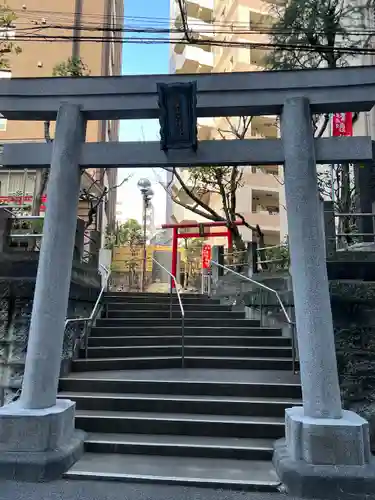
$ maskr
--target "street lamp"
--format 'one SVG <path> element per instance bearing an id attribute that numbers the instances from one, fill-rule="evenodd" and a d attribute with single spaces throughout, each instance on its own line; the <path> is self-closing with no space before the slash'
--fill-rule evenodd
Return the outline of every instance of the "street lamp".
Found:
<path id="1" fill-rule="evenodd" d="M 143 254 L 142 271 L 141 292 L 144 292 L 145 288 L 146 277 L 147 263 L 147 209 L 152 198 L 154 194 L 153 190 L 151 188 L 151 184 L 150 180 L 146 178 L 143 178 L 138 181 L 137 185 L 142 195 L 143 201 Z"/>

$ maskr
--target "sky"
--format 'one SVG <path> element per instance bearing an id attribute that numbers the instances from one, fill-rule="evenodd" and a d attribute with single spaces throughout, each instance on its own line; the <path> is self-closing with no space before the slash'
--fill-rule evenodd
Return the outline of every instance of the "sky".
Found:
<path id="1" fill-rule="evenodd" d="M 160 226 L 165 220 L 166 194 L 159 182 L 164 179 L 164 172 L 160 169 L 118 169 L 118 183 L 130 174 L 132 178 L 118 189 L 117 200 L 124 202 L 126 218 L 134 218 L 140 220 L 142 216 L 142 202 L 140 193 L 137 187 L 138 180 L 143 177 L 149 178 L 152 183 L 152 188 L 155 194 L 153 200 L 156 226 Z M 123 48 L 123 66 L 122 75 L 147 74 L 166 74 L 169 70 L 169 44 L 160 44 L 124 43 Z M 142 19 L 130 19 L 136 17 L 161 18 L 166 19 L 170 18 L 169 9 L 170 4 L 169 0 L 125 0 L 125 29 L 132 24 L 142 25 Z M 152 141 L 159 140 L 159 120 L 127 120 L 120 123 L 120 141 Z M 129 33 L 130 37 L 137 36 L 133 33 Z M 148 19 L 148 25 L 152 24 Z"/>

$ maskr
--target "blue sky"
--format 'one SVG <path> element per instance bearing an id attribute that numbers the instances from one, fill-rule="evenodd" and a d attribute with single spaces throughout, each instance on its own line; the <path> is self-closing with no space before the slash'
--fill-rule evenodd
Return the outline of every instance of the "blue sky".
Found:
<path id="1" fill-rule="evenodd" d="M 157 174 L 151 169 L 119 169 L 119 181 L 131 173 L 133 177 L 118 190 L 118 200 L 124 201 L 126 209 L 126 217 L 140 219 L 142 211 L 142 204 L 140 194 L 136 186 L 138 180 L 142 177 L 147 177 L 151 180 L 155 194 L 153 201 L 155 209 L 155 221 L 158 226 L 165 221 L 165 193 L 162 187 L 157 182 L 164 174 L 162 170 Z M 164 74 L 169 72 L 169 45 L 157 43 L 153 44 L 131 43 L 124 43 L 123 48 L 123 75 L 144 74 Z M 158 18 L 166 20 L 170 17 L 169 10 L 170 4 L 169 0 L 125 0 L 125 29 L 135 25 L 156 26 Z M 157 120 L 131 120 L 121 122 L 120 131 L 120 141 L 158 140 L 159 124 Z M 129 33 L 128 38 L 138 36 L 133 33 Z M 146 17 L 151 19 L 133 19 L 132 18 Z M 152 36 L 147 33 L 147 37 Z"/>

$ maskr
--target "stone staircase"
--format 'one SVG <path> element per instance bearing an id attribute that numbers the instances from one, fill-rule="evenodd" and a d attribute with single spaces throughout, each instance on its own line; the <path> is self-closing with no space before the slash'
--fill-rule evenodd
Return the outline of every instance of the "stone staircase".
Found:
<path id="1" fill-rule="evenodd" d="M 112 293 L 105 297 L 106 307 L 105 317 L 98 320 L 89 340 L 88 357 L 75 360 L 71 376 L 61 379 L 59 396 L 76 401 L 76 427 L 87 432 L 84 457 L 65 475 L 69 478 L 101 478 L 124 481 L 166 483 L 264 491 L 275 491 L 279 483 L 271 463 L 274 440 L 284 435 L 284 408 L 300 404 L 301 392 L 298 376 L 292 374 L 291 339 L 282 337 L 279 328 L 261 328 L 257 322 L 244 319 L 244 315 L 205 297 L 196 295 L 184 295 L 185 321 L 185 368 L 181 368 L 181 315 L 176 296 L 173 305 L 173 320 L 169 318 L 169 296 L 165 294 L 136 294 Z"/>

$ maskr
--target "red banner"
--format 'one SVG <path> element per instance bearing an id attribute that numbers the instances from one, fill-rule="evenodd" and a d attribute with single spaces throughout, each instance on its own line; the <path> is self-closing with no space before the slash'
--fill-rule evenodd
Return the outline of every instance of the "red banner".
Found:
<path id="1" fill-rule="evenodd" d="M 27 195 L 23 196 L 0 196 L 0 206 L 3 205 L 19 205 L 20 207 L 24 205 L 31 205 L 33 201 L 33 196 Z M 46 206 L 45 208 L 46 199 L 47 199 L 46 195 L 43 195 L 41 199 L 42 202 L 41 209 L 42 212 L 45 211 Z"/>
<path id="2" fill-rule="evenodd" d="M 203 245 L 202 250 L 202 269 L 208 269 L 210 268 L 211 256 L 211 246 L 209 245 Z"/>
<path id="3" fill-rule="evenodd" d="M 333 115 L 332 130 L 332 134 L 334 137 L 343 136 L 353 136 L 353 121 L 351 112 L 347 112 L 345 113 L 336 113 Z"/>

